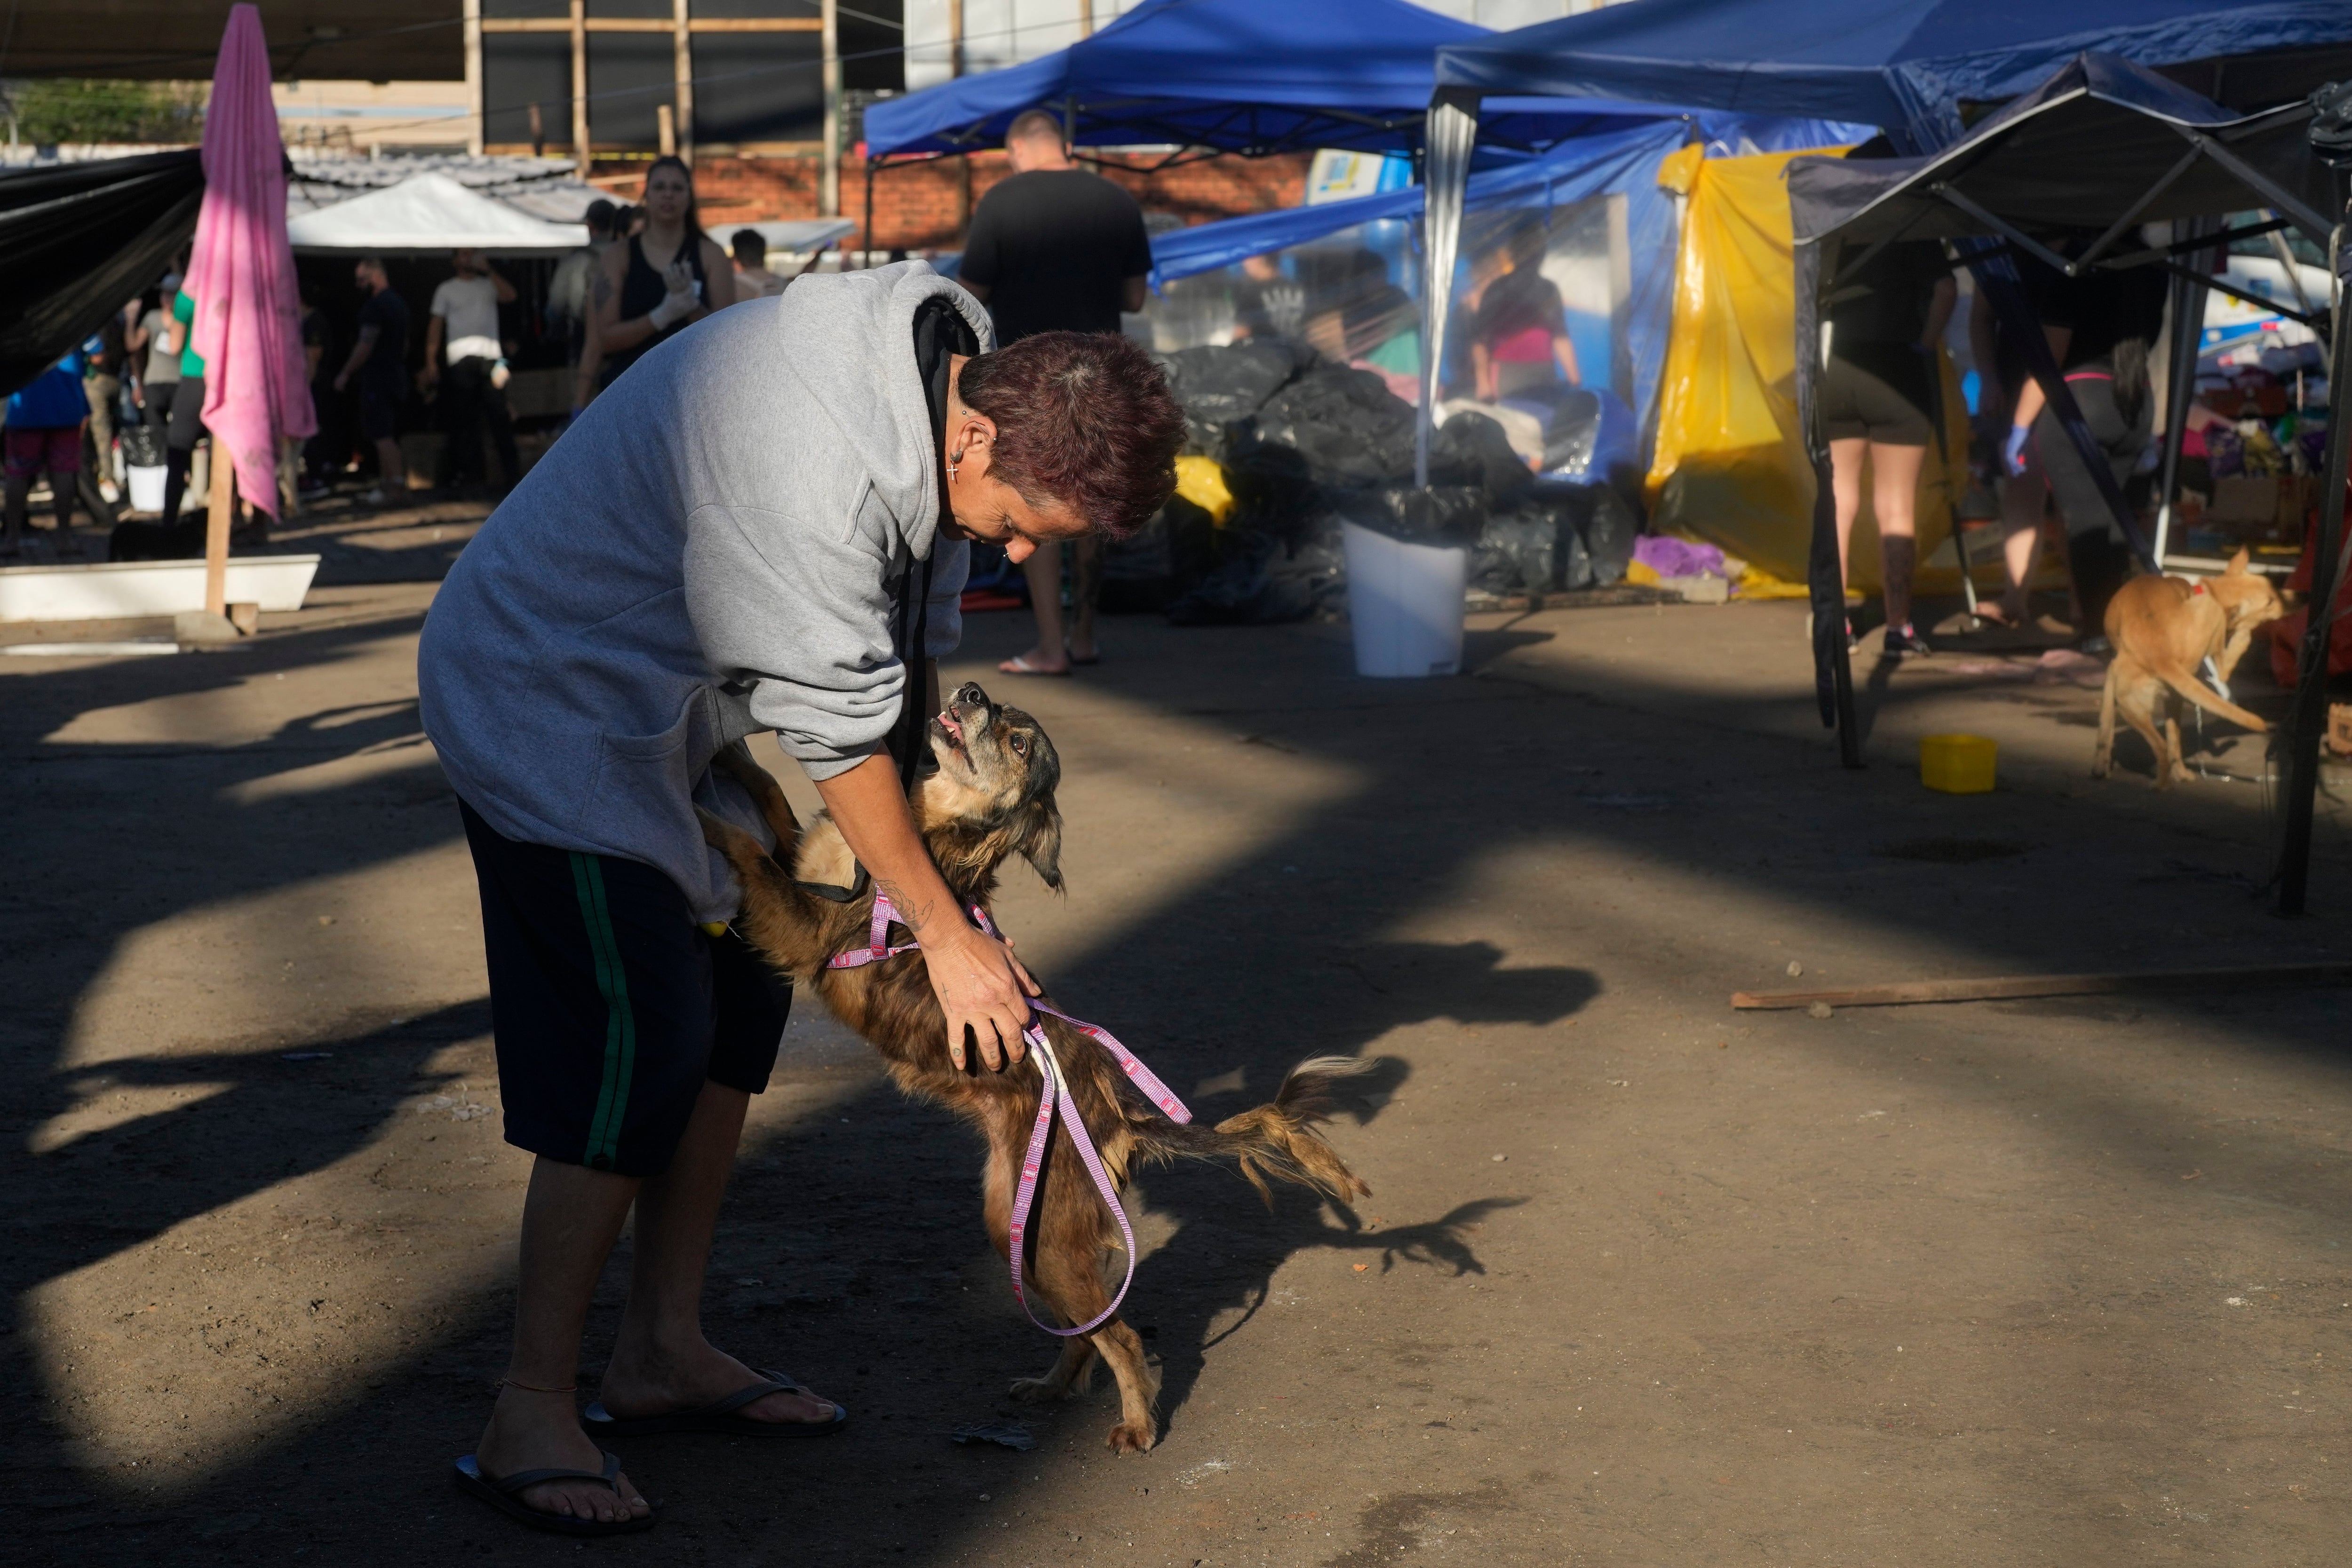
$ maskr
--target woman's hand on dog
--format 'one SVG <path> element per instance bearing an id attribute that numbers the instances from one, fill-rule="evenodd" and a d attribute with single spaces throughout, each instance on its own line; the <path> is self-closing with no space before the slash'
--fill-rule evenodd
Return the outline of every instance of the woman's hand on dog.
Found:
<path id="1" fill-rule="evenodd" d="M 982 1061 L 992 1071 L 1003 1070 L 1007 1055 L 1016 1063 L 1024 1053 L 1020 1036 L 1031 1015 L 1025 998 L 1041 990 L 1004 944 L 971 925 L 916 831 L 896 767 L 887 756 L 878 753 L 817 784 L 818 790 L 844 839 L 916 936 L 923 950 L 929 980 L 945 1017 L 950 1055 L 959 1071 L 967 1063 L 966 1031 L 977 1041 Z"/>
<path id="2" fill-rule="evenodd" d="M 1030 1018 L 1026 997 L 1038 994 L 1040 988 L 1011 951 L 1011 946 L 969 925 L 921 934 L 929 977 L 945 1016 L 950 1056 L 956 1069 L 962 1070 L 967 1063 L 967 1030 L 977 1044 L 980 1059 L 991 1071 L 1003 1070 L 1008 1061 L 1018 1063 L 1025 1054 L 1022 1033 Z"/>

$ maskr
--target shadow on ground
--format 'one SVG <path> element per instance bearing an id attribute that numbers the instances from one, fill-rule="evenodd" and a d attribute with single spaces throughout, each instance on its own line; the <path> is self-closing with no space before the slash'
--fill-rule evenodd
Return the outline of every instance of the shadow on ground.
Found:
<path id="1" fill-rule="evenodd" d="M 1998 824 L 2066 905 L 2104 918 L 1969 919 L 1944 896 L 1970 857 L 1889 859 L 1879 848 L 1953 831 L 1953 815 L 1835 768 L 1830 748 L 1709 733 L 1503 682 L 1370 684 L 1347 674 L 1343 644 L 1318 633 L 1137 629 L 1159 656 L 1105 664 L 1098 679 L 1126 701 L 1344 768 L 1356 783 L 1311 821 L 1099 941 L 1051 985 L 1091 1017 L 1116 998 L 1119 1030 L 1174 1082 L 1239 1075 L 1206 1108 L 1229 1114 L 1308 1054 L 1379 1051 L 1391 1033 L 1431 1019 L 1548 1025 L 1574 1016 L 1604 985 L 1585 967 L 1517 965 L 1492 943 L 1399 940 L 1400 924 L 1474 887 L 1483 865 L 1552 839 L 1604 841 L 1669 876 L 1769 891 L 1795 921 L 1832 911 L 1960 946 L 1969 962 L 2013 969 L 2103 967 L 2192 904 L 2246 895 L 2191 880 L 2168 902 L 2137 882 L 2184 852 L 2158 830 L 2020 800 L 1963 820 L 1962 837 Z M 1002 1403 L 1005 1381 L 1041 1368 L 1053 1348 L 1016 1316 L 976 1226 L 977 1146 L 943 1114 L 870 1082 L 747 1153 L 712 1277 L 712 1336 L 805 1375 L 858 1413 L 842 1440 L 775 1453 L 716 1441 L 646 1448 L 629 1464 L 668 1516 L 653 1536 L 601 1549 L 628 1561 L 934 1561 L 963 1538 L 976 1511 L 969 1498 L 1098 1445 L 1113 1416 L 1103 1395 L 1045 1414 Z M 12 950 L 0 972 L 18 1001 L 0 1029 L 0 1084 L 26 1126 L 65 1111 L 87 1071 L 60 1059 L 74 1006 L 124 935 L 181 912 L 451 841 L 457 816 L 429 762 L 268 806 L 226 804 L 237 786 L 294 765 L 402 742 L 415 726 L 398 705 L 336 705 L 244 745 L 57 746 L 42 739 L 84 711 L 330 663 L 415 625 L 413 617 L 282 640 L 246 653 L 14 678 L 4 727 L 24 824 L 47 840 L 1 908 Z M 414 1356 L 324 1400 L 300 1436 L 221 1467 L 161 1508 L 82 1467 L 20 1322 L 0 1350 L 11 1458 L 53 1556 L 408 1563 L 489 1554 L 513 1561 L 578 1561 L 576 1547 L 530 1537 L 433 1489 L 481 1416 L 509 1304 L 494 1288 L 475 1292 Z M 46 1155 L 11 1149 L 2 1168 L 20 1202 L 4 1281 L 13 1299 L 176 1223 L 399 1134 L 394 1112 L 436 1053 L 488 1028 L 480 1002 L 407 1019 L 364 1019 L 302 1043 L 335 1052 L 333 1071 L 294 1077 L 272 1044 L 109 1062 L 117 1080 L 151 1084 L 184 1073 L 231 1084 L 198 1105 L 121 1123 Z M 1305 1249 L 1343 1249 L 1370 1267 L 1479 1273 L 1471 1228 L 1519 1200 L 1496 1170 L 1433 1212 L 1369 1222 L 1283 1194 L 1266 1209 L 1226 1173 L 1193 1168 L 1151 1174 L 1142 1185 L 1172 1232 L 1139 1270 L 1130 1312 L 1161 1361 L 1171 1444 L 1209 1353 L 1267 1311 L 1275 1271 Z M 946 1427 L 1005 1416 L 1037 1422 L 1047 1451 L 1034 1457 L 948 1448 Z M 2124 1147 L 2162 1141 L 2168 1111 L 2118 1103 L 2100 1128 Z M 2259 1013 L 2248 1019 L 2252 1050 L 2334 1052 L 2335 1045 L 2273 1031 Z M 1013 648 L 1019 630 L 1005 617 L 974 625 L 975 664 Z M 591 1345 L 611 1333 L 624 1256 L 600 1297 Z M 1401 1063 L 1370 1081 L 1362 1122 L 1403 1082 Z M 1511 632 L 1473 645 L 1479 662 L 1542 634 Z M 1623 889 L 1562 886 L 1563 901 L 1621 897 Z"/>

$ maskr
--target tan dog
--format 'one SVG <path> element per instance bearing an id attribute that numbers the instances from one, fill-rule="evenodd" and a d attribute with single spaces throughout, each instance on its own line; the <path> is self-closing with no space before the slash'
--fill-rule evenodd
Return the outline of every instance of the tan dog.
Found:
<path id="1" fill-rule="evenodd" d="M 2194 581 L 2166 576 L 2137 576 L 2116 592 L 2105 612 L 2105 631 L 2116 652 L 2105 677 L 2093 769 L 2094 778 L 2109 774 L 2116 714 L 2147 739 L 2155 755 L 2158 789 L 2191 778 L 2183 761 L 2176 717 L 2159 711 L 2167 687 L 2181 698 L 2258 734 L 2268 731 L 2265 721 L 2224 698 L 2204 684 L 2199 667 L 2210 657 L 2225 686 L 2259 626 L 2283 617 L 2285 606 L 2269 580 L 2248 570 L 2249 553 L 2242 548 L 2219 577 Z"/>

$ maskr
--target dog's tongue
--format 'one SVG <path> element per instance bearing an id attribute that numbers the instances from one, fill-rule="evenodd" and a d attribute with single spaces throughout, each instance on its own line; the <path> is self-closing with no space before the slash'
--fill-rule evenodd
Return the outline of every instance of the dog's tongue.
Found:
<path id="1" fill-rule="evenodd" d="M 946 728 L 959 747 L 964 745 L 964 737 L 961 726 L 953 716 L 951 709 L 942 711 L 939 716 L 940 723 Z"/>

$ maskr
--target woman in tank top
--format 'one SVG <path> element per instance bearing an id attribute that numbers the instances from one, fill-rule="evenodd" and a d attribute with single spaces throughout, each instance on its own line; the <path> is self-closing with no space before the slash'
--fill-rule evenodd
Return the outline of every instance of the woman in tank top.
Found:
<path id="1" fill-rule="evenodd" d="M 679 158 L 666 155 L 650 164 L 643 195 L 643 232 L 604 250 L 592 285 L 588 329 L 575 392 L 575 404 L 582 406 L 646 352 L 711 312 L 735 302 L 733 275 L 724 253 L 700 229 L 689 170 Z"/>

